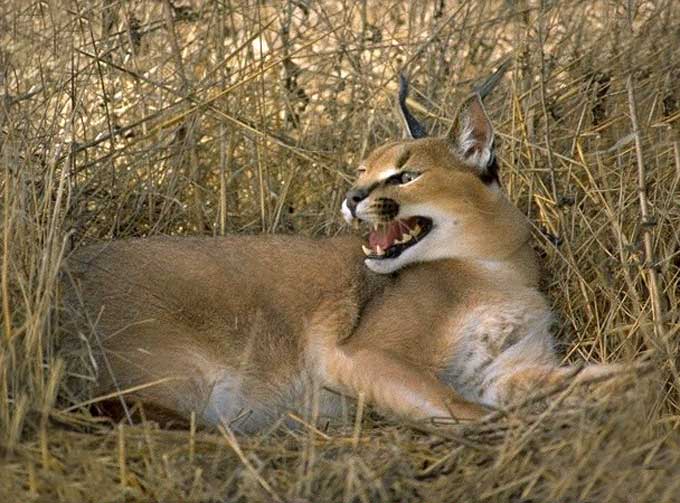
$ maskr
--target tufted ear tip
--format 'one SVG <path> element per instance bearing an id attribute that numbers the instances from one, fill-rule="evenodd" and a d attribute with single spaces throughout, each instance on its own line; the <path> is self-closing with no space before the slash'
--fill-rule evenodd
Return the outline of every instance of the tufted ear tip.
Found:
<path id="1" fill-rule="evenodd" d="M 409 84 L 407 78 L 403 72 L 399 72 L 398 79 L 399 77 L 399 83 L 398 100 L 400 104 L 405 102 L 408 95 L 409 89 Z"/>
<path id="2" fill-rule="evenodd" d="M 409 93 L 409 86 L 408 81 L 404 74 L 400 71 L 399 76 L 398 109 L 404 128 L 404 137 L 412 139 L 425 138 L 427 134 L 424 127 L 417 121 L 408 108 L 406 101 Z"/>
<path id="3" fill-rule="evenodd" d="M 479 85 L 474 88 L 474 92 L 476 92 L 483 101 L 496 87 L 512 64 L 512 57 L 507 57 L 492 74 Z"/>

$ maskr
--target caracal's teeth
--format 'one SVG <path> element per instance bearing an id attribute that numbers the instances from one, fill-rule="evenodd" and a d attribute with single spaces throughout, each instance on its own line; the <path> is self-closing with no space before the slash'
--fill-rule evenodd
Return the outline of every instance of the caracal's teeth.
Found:
<path id="1" fill-rule="evenodd" d="M 415 237 L 408 231 L 402 235 L 400 239 L 396 240 L 395 239 L 395 244 L 403 244 L 407 243 L 413 239 Z"/>
<path id="2" fill-rule="evenodd" d="M 372 255 L 373 252 L 372 249 L 364 245 L 362 245 L 362 249 L 365 255 L 368 256 Z"/>
<path id="3" fill-rule="evenodd" d="M 421 232 L 422 230 L 419 224 L 416 224 L 414 228 L 412 229 L 411 233 L 414 237 L 418 236 Z"/>
<path id="4" fill-rule="evenodd" d="M 385 253 L 379 245 L 376 245 L 375 254 L 378 256 L 383 256 Z"/>
<path id="5" fill-rule="evenodd" d="M 354 220 L 353 218 L 351 225 L 353 230 L 359 230 L 360 226 L 360 224 L 359 220 L 355 218 Z"/>

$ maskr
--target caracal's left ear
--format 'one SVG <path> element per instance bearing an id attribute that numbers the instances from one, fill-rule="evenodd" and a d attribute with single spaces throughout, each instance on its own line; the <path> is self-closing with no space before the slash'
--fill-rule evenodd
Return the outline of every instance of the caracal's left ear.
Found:
<path id="1" fill-rule="evenodd" d="M 399 78 L 398 108 L 404 129 L 403 137 L 407 139 L 417 139 L 426 137 L 427 133 L 425 129 L 412 114 L 408 108 L 406 101 L 409 93 L 409 88 L 408 81 L 404 75 L 400 73 Z"/>
<path id="2" fill-rule="evenodd" d="M 465 100 L 460 107 L 453 125 L 449 133 L 449 138 L 455 151 L 466 164 L 477 170 L 482 180 L 489 183 L 497 178 L 494 149 L 494 131 L 483 105 L 479 94 L 475 92 Z"/>

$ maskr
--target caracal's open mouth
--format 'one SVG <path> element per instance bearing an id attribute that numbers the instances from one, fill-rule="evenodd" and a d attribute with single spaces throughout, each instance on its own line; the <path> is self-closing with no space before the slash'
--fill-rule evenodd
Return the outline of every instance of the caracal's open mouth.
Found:
<path id="1" fill-rule="evenodd" d="M 432 229 L 433 225 L 432 220 L 426 217 L 417 216 L 404 219 L 396 219 L 384 224 L 377 224 L 370 232 L 368 236 L 368 246 L 361 246 L 367 258 L 379 260 L 396 258 L 407 249 L 413 246 L 423 239 Z"/>

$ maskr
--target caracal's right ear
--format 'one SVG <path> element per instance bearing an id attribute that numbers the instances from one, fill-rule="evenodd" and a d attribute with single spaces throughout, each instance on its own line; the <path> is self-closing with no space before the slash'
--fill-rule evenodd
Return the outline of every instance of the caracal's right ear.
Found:
<path id="1" fill-rule="evenodd" d="M 448 136 L 454 150 L 465 163 L 476 170 L 484 184 L 499 183 L 498 166 L 495 159 L 494 140 L 494 130 L 483 105 L 482 100 L 493 91 L 511 65 L 512 59 L 508 56 L 492 74 L 479 85 L 475 87 L 474 92 L 463 102 L 458 111 L 453 125 Z"/>
<path id="2" fill-rule="evenodd" d="M 448 136 L 453 149 L 463 162 L 477 171 L 483 182 L 490 183 L 497 179 L 494 146 L 494 130 L 485 110 L 479 93 L 475 92 L 466 99 L 460 107 Z"/>

